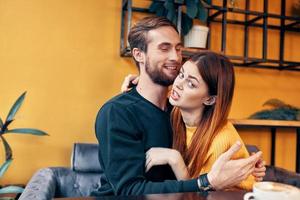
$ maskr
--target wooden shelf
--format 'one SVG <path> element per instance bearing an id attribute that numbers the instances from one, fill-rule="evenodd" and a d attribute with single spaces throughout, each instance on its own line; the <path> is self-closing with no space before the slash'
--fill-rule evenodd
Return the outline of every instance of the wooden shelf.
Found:
<path id="1" fill-rule="evenodd" d="M 270 13 L 268 4 L 272 4 L 266 0 L 263 0 L 263 11 L 250 10 L 250 0 L 245 0 L 245 8 L 231 8 L 227 6 L 227 1 L 223 0 L 222 6 L 214 5 L 209 5 L 205 7 L 208 9 L 208 17 L 206 21 L 208 27 L 212 28 L 211 23 L 219 24 L 221 29 L 219 38 L 221 36 L 220 47 L 221 47 L 219 51 L 225 53 L 223 54 L 230 58 L 235 67 L 284 70 L 295 71 L 300 71 L 300 61 L 286 60 L 285 51 L 288 47 L 286 46 L 284 41 L 287 40 L 289 36 L 288 32 L 296 33 L 300 32 L 299 23 L 300 25 L 300 17 L 288 16 L 286 14 L 286 0 L 280 0 L 280 13 Z M 132 16 L 135 12 L 152 14 L 147 7 L 135 7 L 133 1 L 135 0 L 122 0 L 121 21 L 120 55 L 126 57 L 131 56 L 127 41 L 127 37 L 132 23 Z M 238 54 L 230 55 L 226 47 L 227 44 L 228 26 L 243 27 L 244 31 L 242 34 L 244 35 L 244 40 L 242 44 L 243 48 L 242 55 Z M 262 33 L 262 38 L 261 55 L 257 57 L 253 57 L 249 52 L 250 45 L 252 45 L 250 41 L 252 28 L 259 29 Z M 268 42 L 270 39 L 268 33 L 270 30 L 279 32 L 278 42 L 279 46 L 279 55 L 275 58 L 271 58 L 268 54 Z M 183 57 L 186 59 L 198 51 L 194 49 L 188 48 L 183 50 Z M 182 7 L 185 7 L 186 3 L 175 3 L 175 8 L 177 16 L 182 16 Z M 232 19 L 228 17 L 228 13 L 236 13 L 242 16 L 241 19 Z M 210 49 L 211 40 L 213 39 L 209 33 L 208 38 L 208 48 Z M 273 24 L 269 22 L 273 20 L 279 20 L 280 24 Z M 178 17 L 177 24 L 182 24 L 182 18 Z M 159 1 L 164 2 L 167 0 L 151 0 L 154 1 Z"/>
<path id="2" fill-rule="evenodd" d="M 296 129 L 296 166 L 295 168 L 297 173 L 300 173 L 300 121 L 296 121 L 276 120 L 267 120 L 247 119 L 229 119 L 229 121 L 236 127 L 244 128 L 243 127 L 249 128 L 251 127 L 258 128 L 269 128 L 271 131 L 271 165 L 275 166 L 275 156 L 276 136 L 276 129 L 279 128 L 292 128 Z"/>
<path id="3" fill-rule="evenodd" d="M 237 126 L 259 127 L 269 127 L 267 128 L 277 127 L 296 128 L 300 128 L 300 121 L 295 121 L 277 120 L 266 120 L 248 119 L 230 119 L 230 122 Z"/>

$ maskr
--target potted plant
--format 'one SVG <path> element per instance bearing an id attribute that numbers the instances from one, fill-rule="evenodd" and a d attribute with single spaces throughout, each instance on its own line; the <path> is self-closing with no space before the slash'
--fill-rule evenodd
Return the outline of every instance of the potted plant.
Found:
<path id="1" fill-rule="evenodd" d="M 5 162 L 1 165 L 0 170 L 0 178 L 2 178 L 4 174 L 7 170 L 13 160 L 13 155 L 12 150 L 9 144 L 3 135 L 8 134 L 14 133 L 25 134 L 30 134 L 40 136 L 42 136 L 49 135 L 45 132 L 37 129 L 25 128 L 9 129 L 9 125 L 11 125 L 17 112 L 21 106 L 24 100 L 26 93 L 25 91 L 17 100 L 13 105 L 10 110 L 7 116 L 5 121 L 3 121 L 0 116 L 0 138 L 3 144 L 5 152 Z M 0 189 L 0 194 L 15 193 L 21 193 L 23 190 L 23 188 L 18 186 L 8 186 Z"/>
<path id="2" fill-rule="evenodd" d="M 208 14 L 206 7 L 211 4 L 211 0 L 166 0 L 164 1 L 153 1 L 149 7 L 149 11 L 156 14 L 158 16 L 163 16 L 167 18 L 175 24 L 177 24 L 177 20 L 178 16 L 177 14 L 178 10 L 178 6 L 180 5 L 184 8 L 182 13 L 182 17 L 180 31 L 184 37 L 184 41 L 185 47 L 194 47 L 205 48 L 207 39 L 208 30 L 209 30 L 207 26 L 199 25 L 193 25 L 193 19 L 197 19 L 204 23 L 206 22 Z"/>
<path id="3" fill-rule="evenodd" d="M 268 106 L 271 108 L 259 111 L 253 114 L 248 118 L 252 119 L 260 119 L 279 120 L 295 120 L 300 121 L 300 108 L 287 104 L 282 101 L 278 99 L 270 99 L 263 104 L 263 106 Z"/>

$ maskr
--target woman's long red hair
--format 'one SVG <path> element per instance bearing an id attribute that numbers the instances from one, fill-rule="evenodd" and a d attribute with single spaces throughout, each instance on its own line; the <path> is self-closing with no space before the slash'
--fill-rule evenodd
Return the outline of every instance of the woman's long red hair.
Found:
<path id="1" fill-rule="evenodd" d="M 207 51 L 196 54 L 188 60 L 197 65 L 200 75 L 208 86 L 209 94 L 216 96 L 216 101 L 214 105 L 209 106 L 205 106 L 201 120 L 192 138 L 189 148 L 187 148 L 186 141 L 186 129 L 179 108 L 175 107 L 172 112 L 172 123 L 174 135 L 173 138 L 173 148 L 177 149 L 182 154 L 187 165 L 191 177 L 198 177 L 203 166 L 208 152 L 213 140 L 218 133 L 226 124 L 232 101 L 234 90 L 235 79 L 234 74 L 233 66 L 227 57 L 210 51 Z"/>

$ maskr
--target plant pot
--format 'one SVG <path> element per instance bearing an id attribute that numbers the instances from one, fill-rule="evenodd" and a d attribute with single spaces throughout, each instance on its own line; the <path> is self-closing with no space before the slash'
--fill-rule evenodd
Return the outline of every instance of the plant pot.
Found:
<path id="1" fill-rule="evenodd" d="M 185 47 L 198 48 L 206 48 L 207 39 L 208 31 L 209 33 L 209 28 L 205 26 L 195 25 L 191 29 L 185 37 L 184 35 L 184 45 Z"/>
<path id="2" fill-rule="evenodd" d="M 25 185 L 23 184 L 13 184 L 15 185 L 10 185 L 0 186 L 0 199 L 11 200 L 17 200 L 23 191 L 25 187 Z"/>

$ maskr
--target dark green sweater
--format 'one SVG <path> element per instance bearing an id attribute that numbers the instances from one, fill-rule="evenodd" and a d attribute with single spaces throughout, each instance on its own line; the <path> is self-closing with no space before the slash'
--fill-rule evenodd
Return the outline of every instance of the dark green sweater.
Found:
<path id="1" fill-rule="evenodd" d="M 152 147 L 165 147 L 170 148 L 172 145 L 172 131 L 170 123 L 170 116 L 169 112 L 164 112 L 153 104 L 144 98 L 133 88 L 130 92 L 119 95 L 108 101 L 100 110 L 97 116 L 95 128 L 97 138 L 99 142 L 99 159 L 100 163 L 103 168 L 105 177 L 101 178 L 101 188 L 92 195 L 135 195 L 159 193 L 194 192 L 199 191 L 197 184 L 196 179 L 185 181 L 179 181 L 173 180 L 175 177 L 171 169 L 168 165 L 152 167 L 148 173 L 145 173 L 145 152 Z"/>

